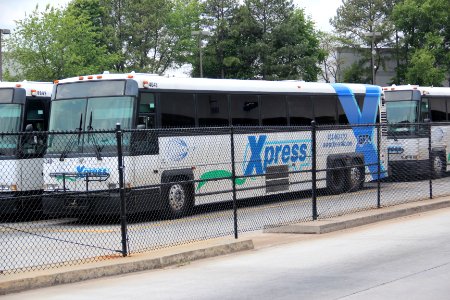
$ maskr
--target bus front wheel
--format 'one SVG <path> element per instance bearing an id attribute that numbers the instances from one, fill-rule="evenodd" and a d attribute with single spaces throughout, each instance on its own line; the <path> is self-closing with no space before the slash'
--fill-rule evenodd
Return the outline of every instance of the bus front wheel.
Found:
<path id="1" fill-rule="evenodd" d="M 441 178 L 444 174 L 446 168 L 446 164 L 445 155 L 438 153 L 434 153 L 431 157 L 432 160 L 431 165 L 432 163 L 431 168 L 432 168 L 431 173 L 433 178 Z"/>
<path id="2" fill-rule="evenodd" d="M 184 183 L 174 182 L 168 186 L 165 195 L 166 212 L 168 213 L 170 218 L 178 218 L 189 214 L 192 208 L 192 194 L 190 191 L 189 185 Z"/>

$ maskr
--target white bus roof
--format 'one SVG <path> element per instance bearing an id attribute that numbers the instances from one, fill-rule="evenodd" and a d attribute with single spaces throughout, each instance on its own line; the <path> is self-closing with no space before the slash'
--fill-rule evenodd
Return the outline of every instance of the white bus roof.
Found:
<path id="1" fill-rule="evenodd" d="M 188 78 L 166 77 L 160 76 L 153 74 L 131 73 L 125 74 L 100 74 L 75 77 L 59 80 L 58 83 L 65 83 L 87 81 L 122 79 L 132 79 L 137 82 L 139 88 L 146 88 L 149 90 L 168 90 L 213 91 L 234 92 L 239 91 L 244 92 L 267 93 L 273 92 L 296 93 L 336 93 L 332 85 L 327 83 L 321 83 L 298 81 L 276 81 L 254 80 L 224 79 Z M 345 84 L 355 93 L 365 93 L 368 85 L 362 84 Z"/>
<path id="2" fill-rule="evenodd" d="M 50 82 L 40 82 L 28 81 L 25 81 L 21 82 L 0 82 L 0 88 L 24 88 L 26 91 L 26 96 L 51 97 L 53 89 L 54 84 Z"/>
<path id="3" fill-rule="evenodd" d="M 392 91 L 399 91 L 418 90 L 422 95 L 441 96 L 450 96 L 450 87 L 439 87 L 412 85 L 401 85 L 397 86 L 395 85 L 391 85 L 393 86 L 383 87 L 383 91 L 385 92 Z"/>

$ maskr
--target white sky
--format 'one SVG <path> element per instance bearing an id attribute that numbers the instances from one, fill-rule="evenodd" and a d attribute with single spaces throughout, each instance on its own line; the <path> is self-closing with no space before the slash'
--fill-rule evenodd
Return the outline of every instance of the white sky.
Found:
<path id="1" fill-rule="evenodd" d="M 55 6 L 65 5 L 71 0 L 0 0 L 0 28 L 6 28 L 12 30 L 15 26 L 14 20 L 19 20 L 24 18 L 26 14 L 32 12 L 38 3 L 40 8 L 44 8 L 48 4 Z M 329 19 L 335 15 L 337 9 L 342 2 L 341 0 L 294 0 L 294 3 L 299 7 L 304 8 L 306 13 L 316 23 L 316 28 L 325 31 L 330 31 L 333 29 L 329 24 Z"/>

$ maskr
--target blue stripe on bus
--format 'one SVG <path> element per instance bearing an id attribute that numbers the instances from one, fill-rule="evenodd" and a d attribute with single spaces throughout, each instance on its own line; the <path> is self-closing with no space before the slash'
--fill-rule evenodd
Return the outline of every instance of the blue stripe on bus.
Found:
<path id="1" fill-rule="evenodd" d="M 381 88 L 374 86 L 366 86 L 366 93 L 362 112 L 361 112 L 353 92 L 345 84 L 332 84 L 337 94 L 342 107 L 350 124 L 375 124 L 381 95 Z M 365 164 L 369 164 L 368 168 L 374 181 L 379 178 L 377 172 L 378 154 L 377 149 L 374 143 L 374 137 L 375 127 L 363 126 L 361 127 L 352 127 L 353 133 L 357 141 L 355 151 L 364 155 Z M 383 172 L 385 171 L 383 166 L 381 166 L 381 178 L 385 177 Z"/>

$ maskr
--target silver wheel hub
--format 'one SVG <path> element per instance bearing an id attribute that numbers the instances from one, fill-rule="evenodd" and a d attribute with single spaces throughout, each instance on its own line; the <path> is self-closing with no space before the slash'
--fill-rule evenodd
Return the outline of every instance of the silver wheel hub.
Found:
<path id="1" fill-rule="evenodd" d="M 442 165 L 443 165 L 442 161 L 440 157 L 435 157 L 433 163 L 433 165 L 435 172 L 440 172 L 442 169 Z"/>
<path id="2" fill-rule="evenodd" d="M 170 187 L 168 197 L 170 207 L 175 211 L 181 210 L 184 207 L 185 203 L 185 192 L 183 186 L 180 184 L 175 184 Z"/>
<path id="3" fill-rule="evenodd" d="M 350 170 L 350 176 L 351 184 L 353 187 L 359 184 L 360 179 L 361 177 L 361 173 L 359 168 L 357 167 L 352 167 Z"/>

